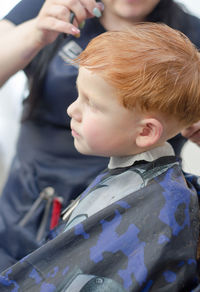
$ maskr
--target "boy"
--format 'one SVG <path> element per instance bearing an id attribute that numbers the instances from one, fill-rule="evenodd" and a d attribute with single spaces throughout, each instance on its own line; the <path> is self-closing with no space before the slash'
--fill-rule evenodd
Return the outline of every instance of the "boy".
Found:
<path id="1" fill-rule="evenodd" d="M 200 55 L 187 38 L 180 33 L 160 24 L 138 24 L 131 31 L 117 32 L 108 32 L 95 38 L 77 60 L 80 66 L 77 82 L 78 99 L 67 109 L 71 119 L 71 127 L 76 149 L 84 154 L 107 156 L 111 157 L 108 167 L 63 214 L 64 232 L 57 237 L 4 273 L 2 277 L 2 292 L 18 286 L 23 291 L 135 291 L 190 291 L 197 286 L 197 265 L 196 260 L 198 236 L 198 200 L 194 188 L 188 186 L 171 147 L 166 141 L 186 127 L 200 119 Z"/>

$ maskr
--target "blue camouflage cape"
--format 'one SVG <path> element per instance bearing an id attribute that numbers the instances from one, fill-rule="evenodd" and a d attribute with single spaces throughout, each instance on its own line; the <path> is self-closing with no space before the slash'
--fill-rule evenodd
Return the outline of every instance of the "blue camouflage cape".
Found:
<path id="1" fill-rule="evenodd" d="M 197 254 L 197 246 L 199 234 L 199 219 L 198 214 L 199 210 L 197 193 L 192 183 L 192 177 L 188 177 L 190 182 L 186 182 L 180 167 L 174 157 L 163 157 L 155 161 L 144 165 L 143 175 L 152 172 L 155 166 L 160 167 L 170 163 L 170 167 L 163 173 L 151 179 L 145 187 L 126 196 L 122 199 L 112 204 L 65 232 L 62 232 L 54 238 L 7 270 L 3 272 L 0 278 L 0 291 L 27 292 L 39 291 L 44 292 L 52 292 L 56 291 L 69 292 L 111 291 L 115 292 L 130 291 L 140 291 L 144 292 L 153 291 L 185 291 L 200 291 L 198 287 Z M 63 229 L 66 223 L 59 227 L 55 233 Z M 102 180 L 104 175 L 101 174 Z"/>

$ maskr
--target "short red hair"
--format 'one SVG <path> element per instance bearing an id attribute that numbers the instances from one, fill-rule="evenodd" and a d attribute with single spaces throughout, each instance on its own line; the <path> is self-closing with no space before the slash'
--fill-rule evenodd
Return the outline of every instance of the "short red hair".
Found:
<path id="1" fill-rule="evenodd" d="M 131 30 L 120 32 L 107 32 L 100 35 L 93 39 L 79 57 L 77 61 L 79 65 L 94 72 L 99 75 L 107 82 L 115 88 L 120 99 L 125 107 L 131 109 L 137 105 L 144 111 L 151 112 L 160 112 L 169 116 L 175 117 L 182 125 L 187 126 L 199 120 L 200 120 L 200 54 L 187 37 L 183 34 L 163 24 L 147 23 L 141 23 L 134 26 Z"/>

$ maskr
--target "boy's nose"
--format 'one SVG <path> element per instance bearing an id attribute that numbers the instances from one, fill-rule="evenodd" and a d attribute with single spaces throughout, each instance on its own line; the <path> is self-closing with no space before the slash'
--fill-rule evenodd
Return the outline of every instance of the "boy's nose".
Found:
<path id="1" fill-rule="evenodd" d="M 77 100 L 73 102 L 67 109 L 67 114 L 72 118 L 78 121 L 79 123 L 81 120 L 81 113 L 77 104 Z"/>

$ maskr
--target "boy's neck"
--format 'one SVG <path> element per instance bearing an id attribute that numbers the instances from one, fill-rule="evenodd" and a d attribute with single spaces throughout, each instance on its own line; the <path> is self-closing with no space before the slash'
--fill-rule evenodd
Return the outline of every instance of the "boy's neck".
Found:
<path id="1" fill-rule="evenodd" d="M 120 167 L 126 167 L 130 166 L 134 164 L 134 162 L 144 160 L 150 162 L 164 156 L 174 156 L 175 154 L 173 149 L 171 145 L 167 142 L 166 142 L 161 146 L 159 146 L 150 150 L 137 154 L 128 156 L 118 157 L 111 157 L 107 168 L 112 169 Z"/>

